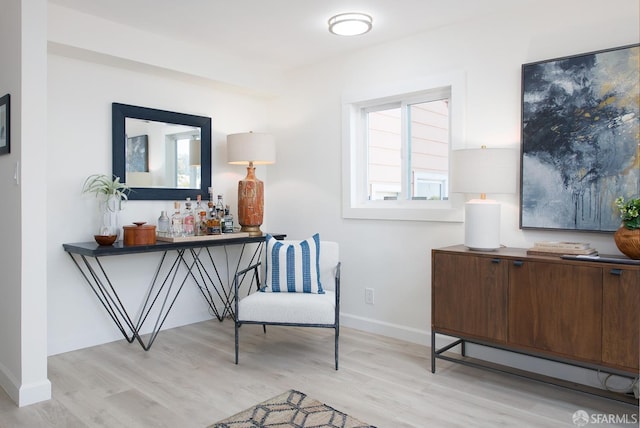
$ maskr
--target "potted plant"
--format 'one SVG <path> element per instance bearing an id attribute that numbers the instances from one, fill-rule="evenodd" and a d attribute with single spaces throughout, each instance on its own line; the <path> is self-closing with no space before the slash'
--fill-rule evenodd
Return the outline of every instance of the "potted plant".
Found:
<path id="1" fill-rule="evenodd" d="M 94 236 L 97 242 L 102 245 L 110 245 L 118 239 L 120 232 L 118 218 L 118 214 L 122 209 L 122 201 L 127 200 L 130 190 L 129 186 L 125 183 L 120 182 L 120 178 L 115 176 L 111 177 L 104 174 L 92 174 L 84 181 L 82 193 L 93 193 L 99 200 L 99 207 L 101 222 L 97 235 Z"/>
<path id="2" fill-rule="evenodd" d="M 619 197 L 615 200 L 615 204 L 619 211 L 622 220 L 622 224 L 618 230 L 614 233 L 614 239 L 619 250 L 624 254 L 633 259 L 640 259 L 640 198 L 633 198 L 625 201 L 623 197 Z"/>

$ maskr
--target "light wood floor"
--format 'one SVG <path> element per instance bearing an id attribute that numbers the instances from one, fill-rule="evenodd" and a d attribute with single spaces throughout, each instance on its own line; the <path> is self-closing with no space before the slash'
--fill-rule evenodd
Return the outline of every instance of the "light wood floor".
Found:
<path id="1" fill-rule="evenodd" d="M 204 427 L 264 400 L 290 389 L 296 389 L 366 422 L 382 428 L 417 427 L 575 427 L 571 418 L 578 409 L 593 414 L 637 415 L 638 411 L 632 406 L 509 376 L 438 361 L 436 374 L 430 374 L 429 348 L 345 328 L 341 330 L 340 371 L 335 371 L 333 365 L 333 339 L 331 330 L 270 327 L 265 336 L 259 326 L 244 325 L 241 330 L 240 365 L 233 364 L 233 326 L 231 322 L 208 321 L 161 332 L 150 351 L 145 353 L 138 345 L 121 341 L 49 357 L 49 377 L 53 386 L 53 399 L 18 409 L 0 389 L 0 427 L 128 427 Z"/>

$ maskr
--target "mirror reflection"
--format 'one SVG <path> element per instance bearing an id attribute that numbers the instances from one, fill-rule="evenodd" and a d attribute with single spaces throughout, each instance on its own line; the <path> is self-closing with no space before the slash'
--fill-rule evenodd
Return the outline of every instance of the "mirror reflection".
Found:
<path id="1" fill-rule="evenodd" d="M 125 118 L 126 146 L 125 155 L 126 169 L 125 182 L 131 187 L 142 187 L 199 189 L 201 185 L 201 129 L 197 127 L 131 118 Z"/>
<path id="2" fill-rule="evenodd" d="M 158 200 L 183 199 L 187 197 L 195 199 L 197 194 L 205 195 L 211 182 L 211 118 L 114 103 L 112 107 L 113 119 L 113 174 L 119 177 L 134 190 L 129 195 L 129 199 Z"/>

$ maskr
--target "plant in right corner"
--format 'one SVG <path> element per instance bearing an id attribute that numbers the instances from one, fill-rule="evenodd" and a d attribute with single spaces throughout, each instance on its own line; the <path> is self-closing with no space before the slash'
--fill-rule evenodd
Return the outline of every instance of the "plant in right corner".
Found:
<path id="1" fill-rule="evenodd" d="M 615 204 L 619 211 L 622 222 L 625 227 L 630 230 L 640 229 L 640 198 L 632 198 L 625 202 L 624 197 L 619 197 L 615 200 Z"/>
<path id="2" fill-rule="evenodd" d="M 614 240 L 620 252 L 632 259 L 640 260 L 640 198 L 633 198 L 625 202 L 623 197 L 619 197 L 614 201 L 618 209 L 622 220 L 622 224 L 618 230 L 614 233 Z"/>

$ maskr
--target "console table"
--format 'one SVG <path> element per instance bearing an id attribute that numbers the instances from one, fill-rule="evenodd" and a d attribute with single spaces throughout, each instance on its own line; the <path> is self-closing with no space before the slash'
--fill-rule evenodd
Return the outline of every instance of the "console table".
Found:
<path id="1" fill-rule="evenodd" d="M 225 247 L 226 266 L 228 266 L 227 246 L 241 246 L 241 251 L 235 266 L 235 273 L 239 270 L 247 244 L 258 244 L 250 256 L 247 266 L 252 265 L 261 257 L 265 236 L 216 236 L 216 239 L 178 242 L 158 242 L 152 245 L 125 246 L 122 241 L 118 241 L 111 246 L 101 246 L 94 242 L 69 243 L 62 245 L 106 311 L 126 340 L 131 344 L 135 339 L 145 351 L 150 349 L 185 283 L 190 278 L 194 281 L 216 318 L 221 321 L 227 316 L 233 316 L 235 298 L 228 280 L 223 280 L 211 250 L 216 247 Z M 161 253 L 159 262 L 153 275 L 137 316 L 132 317 L 122 301 L 101 260 L 103 257 L 118 256 L 128 257 L 143 253 Z M 152 330 L 146 342 L 140 333 L 146 322 L 153 322 Z M 271 234 L 277 239 L 282 239 L 287 235 L 281 234 Z M 184 275 L 178 276 L 181 266 L 185 266 Z M 150 319 L 154 308 L 157 313 L 154 320 Z M 216 305 L 216 296 L 222 304 L 221 308 Z M 205 264 L 206 259 L 210 262 L 211 270 Z M 164 266 L 169 270 L 161 274 Z"/>
<path id="2" fill-rule="evenodd" d="M 639 376 L 640 343 L 640 262 L 612 257 L 598 259 L 578 258 L 569 259 L 547 256 L 530 256 L 525 249 L 503 248 L 496 251 L 471 251 L 461 245 L 432 250 L 432 285 L 431 372 L 435 373 L 437 358 L 482 368 L 514 374 L 638 405 L 638 400 L 633 396 L 581 385 L 469 357 L 465 353 L 465 343 L 473 343 L 596 370 L 629 378 L 630 383 Z M 437 350 L 435 342 L 437 333 L 458 339 L 452 343 Z M 460 355 L 446 352 L 459 345 Z"/>

